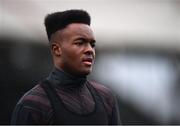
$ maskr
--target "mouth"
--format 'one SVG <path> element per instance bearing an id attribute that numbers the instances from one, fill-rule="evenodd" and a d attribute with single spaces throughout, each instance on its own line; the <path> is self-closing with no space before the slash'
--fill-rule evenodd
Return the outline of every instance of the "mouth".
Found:
<path id="1" fill-rule="evenodd" d="M 88 66 L 91 66 L 93 62 L 93 58 L 84 58 L 83 61 L 84 64 Z"/>

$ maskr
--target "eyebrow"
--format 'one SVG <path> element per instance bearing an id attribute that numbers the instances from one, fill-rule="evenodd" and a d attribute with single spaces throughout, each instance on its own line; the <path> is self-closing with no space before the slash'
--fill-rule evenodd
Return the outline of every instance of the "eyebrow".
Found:
<path id="1" fill-rule="evenodd" d="M 82 37 L 79 37 L 74 40 L 84 40 L 92 43 L 96 43 L 96 40 L 92 39 L 90 39 Z"/>

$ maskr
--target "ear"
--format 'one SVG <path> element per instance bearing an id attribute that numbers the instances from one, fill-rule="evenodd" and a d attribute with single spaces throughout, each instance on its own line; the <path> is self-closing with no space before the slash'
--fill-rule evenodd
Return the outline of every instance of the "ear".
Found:
<path id="1" fill-rule="evenodd" d="M 51 50 L 53 55 L 58 56 L 60 56 L 62 52 L 61 49 L 60 45 L 57 43 L 52 43 L 51 46 Z"/>

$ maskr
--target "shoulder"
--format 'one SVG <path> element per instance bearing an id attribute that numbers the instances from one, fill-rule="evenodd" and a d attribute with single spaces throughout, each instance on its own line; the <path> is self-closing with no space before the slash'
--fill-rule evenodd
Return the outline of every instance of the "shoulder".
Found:
<path id="1" fill-rule="evenodd" d="M 108 115 L 109 119 L 111 119 L 113 115 L 112 116 L 114 109 L 114 108 L 118 107 L 117 106 L 116 102 L 117 100 L 114 93 L 113 93 L 111 89 L 104 85 L 96 82 L 94 81 L 88 81 L 90 85 L 92 85 L 95 89 L 102 99 L 102 101 L 106 110 L 107 110 Z"/>
<path id="2" fill-rule="evenodd" d="M 113 93 L 111 89 L 104 85 L 94 81 L 88 81 L 90 85 L 92 85 L 96 90 L 102 98 L 105 103 L 105 105 L 106 103 L 108 107 L 113 107 L 115 100 L 114 94 Z"/>
<path id="3" fill-rule="evenodd" d="M 31 89 L 21 97 L 21 98 L 18 102 L 15 107 L 12 115 L 11 122 L 13 124 L 38 124 L 42 122 L 43 123 L 47 123 L 48 120 L 51 115 L 52 111 L 49 100 L 48 99 L 45 92 L 39 84 L 36 85 L 36 86 Z"/>
<path id="4" fill-rule="evenodd" d="M 19 100 L 17 104 L 20 104 L 24 106 L 30 106 L 32 108 L 42 109 L 45 110 L 50 109 L 50 103 L 46 94 L 42 87 L 41 88 L 40 84 L 38 84 L 35 86 L 23 95 L 20 100 Z"/>
<path id="5" fill-rule="evenodd" d="M 110 98 L 114 97 L 111 89 L 106 86 L 95 81 L 88 81 L 90 85 L 91 84 L 98 92 L 99 93 L 104 96 L 107 97 L 112 97 Z"/>

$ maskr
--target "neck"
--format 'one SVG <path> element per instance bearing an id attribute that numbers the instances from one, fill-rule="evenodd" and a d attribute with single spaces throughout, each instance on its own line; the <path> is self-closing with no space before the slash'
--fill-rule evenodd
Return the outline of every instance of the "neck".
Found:
<path id="1" fill-rule="evenodd" d="M 54 69 L 56 69 L 62 71 L 65 75 L 75 78 L 83 78 L 88 76 L 84 74 L 75 74 L 71 72 L 64 70 L 60 67 L 58 66 L 60 65 L 54 64 Z"/>
<path id="2" fill-rule="evenodd" d="M 69 87 L 73 88 L 71 87 L 79 87 L 85 84 L 86 80 L 86 76 L 75 76 L 64 71 L 60 69 L 56 68 L 54 68 L 50 75 L 49 74 L 48 80 L 52 83 L 59 86 Z"/>

